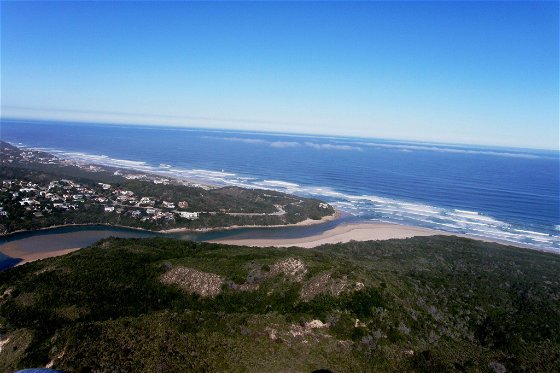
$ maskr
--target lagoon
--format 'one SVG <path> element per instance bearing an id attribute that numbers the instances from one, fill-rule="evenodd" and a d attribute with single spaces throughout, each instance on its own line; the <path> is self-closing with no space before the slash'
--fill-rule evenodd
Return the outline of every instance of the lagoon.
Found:
<path id="1" fill-rule="evenodd" d="M 162 233 L 129 228 L 98 225 L 82 225 L 59 227 L 34 231 L 20 232 L 6 236 L 0 237 L 0 253 L 12 258 L 19 258 L 24 259 L 19 264 L 29 261 L 68 253 L 76 249 L 89 246 L 102 239 L 110 237 L 131 238 L 167 237 L 200 242 L 223 239 L 233 236 L 257 239 L 287 239 L 305 237 L 315 235 L 341 224 L 355 221 L 352 217 L 347 216 L 334 221 L 312 226 L 300 226 L 273 228 L 242 228 L 214 231 L 198 232 Z M 0 258 L 0 262 L 10 259 Z"/>

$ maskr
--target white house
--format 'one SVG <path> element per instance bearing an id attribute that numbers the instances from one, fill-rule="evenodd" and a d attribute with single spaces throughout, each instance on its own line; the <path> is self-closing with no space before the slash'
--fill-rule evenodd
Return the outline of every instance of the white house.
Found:
<path id="1" fill-rule="evenodd" d="M 149 197 L 143 197 L 141 198 L 139 203 L 142 204 L 152 204 L 155 202 Z"/>
<path id="2" fill-rule="evenodd" d="M 38 204 L 40 203 L 35 200 L 27 197 L 25 198 L 23 198 L 22 201 L 19 202 L 21 206 L 26 205 L 31 205 Z"/>
<path id="3" fill-rule="evenodd" d="M 192 220 L 195 220 L 199 218 L 199 213 L 197 212 L 179 212 L 180 217 Z"/>

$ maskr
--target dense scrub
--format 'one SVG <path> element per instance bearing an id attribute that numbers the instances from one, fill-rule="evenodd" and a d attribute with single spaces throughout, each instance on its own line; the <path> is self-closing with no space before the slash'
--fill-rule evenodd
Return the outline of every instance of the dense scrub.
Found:
<path id="1" fill-rule="evenodd" d="M 460 238 L 439 236 L 397 240 L 326 245 L 315 249 L 262 249 L 160 239 L 109 239 L 66 256 L 39 261 L 0 272 L 0 340 L 7 341 L 0 353 L 0 370 L 46 365 L 52 361 L 54 367 L 67 371 L 310 371 L 322 368 L 336 372 L 397 371 L 555 371 L 560 363 L 560 256 Z M 180 268 L 192 275 L 220 279 L 221 290 L 205 296 L 193 286 L 181 287 L 181 278 L 162 282 L 163 276 Z"/>

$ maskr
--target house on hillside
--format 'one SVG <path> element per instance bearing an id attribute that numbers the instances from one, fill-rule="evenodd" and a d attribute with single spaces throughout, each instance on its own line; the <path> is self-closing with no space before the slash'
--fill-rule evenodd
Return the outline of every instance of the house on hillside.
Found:
<path id="1" fill-rule="evenodd" d="M 199 213 L 197 212 L 179 212 L 179 215 L 182 219 L 183 218 L 191 220 L 195 220 L 199 218 Z"/>

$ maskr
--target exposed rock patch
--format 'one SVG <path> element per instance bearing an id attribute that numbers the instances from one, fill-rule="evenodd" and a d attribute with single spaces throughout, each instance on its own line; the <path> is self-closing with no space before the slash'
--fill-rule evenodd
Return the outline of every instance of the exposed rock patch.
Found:
<path id="1" fill-rule="evenodd" d="M 315 319 L 305 324 L 306 329 L 310 329 L 325 328 L 329 326 L 327 323 L 323 323 L 321 320 Z"/>
<path id="2" fill-rule="evenodd" d="M 213 297 L 219 294 L 224 283 L 224 279 L 220 276 L 215 274 L 199 271 L 195 269 L 184 267 L 174 267 L 162 275 L 160 279 L 164 284 L 173 284 L 177 285 L 189 293 L 196 293 L 203 297 Z"/>
<path id="3" fill-rule="evenodd" d="M 5 344 L 6 346 L 10 340 L 10 337 L 6 337 L 5 339 L 0 339 L 0 353 L 1 353 L 3 348 L 4 348 Z"/>
<path id="4" fill-rule="evenodd" d="M 300 324 L 291 324 L 289 331 L 285 334 L 287 338 L 288 337 L 299 339 L 303 343 L 307 343 L 311 341 L 319 342 L 319 338 L 329 338 L 330 336 L 324 332 L 318 332 L 318 330 L 330 327 L 329 325 L 324 323 L 319 320 L 313 320 L 302 325 Z"/>
<path id="5" fill-rule="evenodd" d="M 255 291 L 259 289 L 260 285 L 257 283 L 249 283 L 237 284 L 232 282 L 228 282 L 228 285 L 230 289 L 238 291 Z"/>
<path id="6" fill-rule="evenodd" d="M 16 304 L 22 307 L 30 307 L 34 305 L 36 301 L 36 293 L 26 292 L 18 295 L 15 299 Z"/>
<path id="7" fill-rule="evenodd" d="M 42 269 L 35 272 L 34 273 L 35 275 L 39 275 L 44 273 L 56 270 L 56 268 L 52 266 L 47 266 L 43 268 Z"/>
<path id="8" fill-rule="evenodd" d="M 295 343 L 302 343 L 306 344 L 310 342 L 317 342 L 321 339 L 328 339 L 332 338 L 327 331 L 329 327 L 329 323 L 324 323 L 320 320 L 316 319 L 305 323 L 289 324 L 280 324 L 274 323 L 266 326 L 262 334 L 266 336 L 271 340 L 285 342 L 289 344 Z"/>
<path id="9" fill-rule="evenodd" d="M 302 288 L 301 293 L 302 298 L 307 301 L 312 299 L 319 294 L 323 294 L 337 296 L 344 292 L 357 291 L 365 288 L 364 284 L 360 282 L 352 283 L 348 280 L 347 276 L 344 276 L 338 279 L 333 279 L 330 273 L 326 272 L 317 275 L 310 279 Z"/>
<path id="10" fill-rule="evenodd" d="M 26 351 L 26 350 L 33 340 L 33 334 L 29 330 L 23 329 L 19 329 L 7 335 L 0 335 L 0 371 L 7 372 L 12 372 L 16 370 L 16 366 L 14 366 L 14 362 L 18 361 Z"/>
<path id="11" fill-rule="evenodd" d="M 2 302 L 10 298 L 13 292 L 13 288 L 7 288 L 0 297 L 0 302 Z"/>
<path id="12" fill-rule="evenodd" d="M 45 367 L 49 369 L 53 368 L 54 365 L 56 361 L 62 359 L 65 353 L 64 349 L 62 352 L 55 356 L 52 360 L 47 363 Z"/>
<path id="13" fill-rule="evenodd" d="M 280 274 L 284 274 L 288 278 L 292 280 L 297 282 L 301 282 L 307 272 L 305 265 L 300 259 L 293 258 L 289 258 L 277 262 L 270 267 L 270 272 L 268 272 L 268 276 L 272 276 Z"/>

